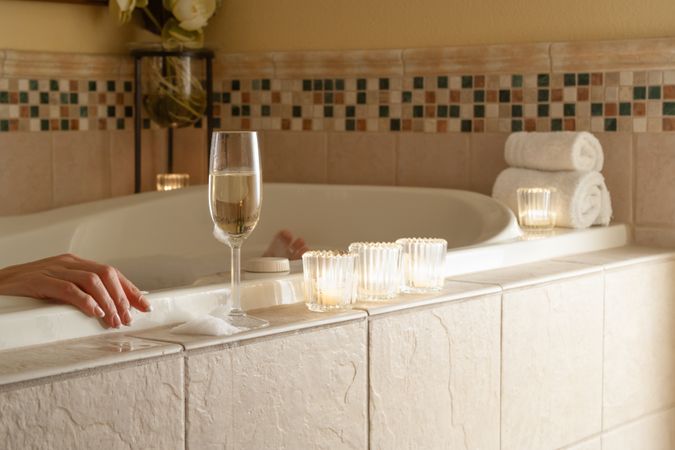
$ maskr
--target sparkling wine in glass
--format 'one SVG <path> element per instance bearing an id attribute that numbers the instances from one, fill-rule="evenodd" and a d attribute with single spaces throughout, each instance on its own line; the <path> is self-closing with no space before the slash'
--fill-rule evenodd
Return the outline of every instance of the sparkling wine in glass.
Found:
<path id="1" fill-rule="evenodd" d="M 231 250 L 231 308 L 229 314 L 222 318 L 233 326 L 250 329 L 268 326 L 267 321 L 247 315 L 241 308 L 240 287 L 240 253 L 243 242 L 257 225 L 260 215 L 262 196 L 260 161 L 257 136 L 256 132 L 237 132 L 215 131 L 212 136 L 210 156 L 209 189 L 209 201 L 211 217 L 214 223 L 214 235 L 219 241 L 227 244 Z"/>

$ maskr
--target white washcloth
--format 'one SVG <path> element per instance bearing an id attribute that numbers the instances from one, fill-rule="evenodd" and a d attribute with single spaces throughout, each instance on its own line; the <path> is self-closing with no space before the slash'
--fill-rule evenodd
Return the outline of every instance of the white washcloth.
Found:
<path id="1" fill-rule="evenodd" d="M 505 160 L 509 166 L 549 171 L 575 170 L 580 171 L 601 171 L 604 163 L 604 157 L 602 147 L 597 138 L 588 132 L 570 132 L 519 132 L 511 134 L 508 138 L 505 145 Z"/>
<path id="2" fill-rule="evenodd" d="M 586 228 L 594 224 L 608 225 L 612 215 L 611 200 L 602 175 L 598 172 L 577 172 L 571 171 L 547 172 L 516 168 L 507 168 L 498 175 L 493 188 L 493 197 L 503 202 L 517 214 L 517 189 L 521 187 L 550 187 L 556 190 L 555 196 L 556 226 L 572 228 Z"/>

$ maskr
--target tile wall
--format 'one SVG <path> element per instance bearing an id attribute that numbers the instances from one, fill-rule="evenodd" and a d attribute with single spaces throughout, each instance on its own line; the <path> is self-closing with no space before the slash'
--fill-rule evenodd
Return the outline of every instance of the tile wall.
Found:
<path id="1" fill-rule="evenodd" d="M 467 189 L 489 194 L 496 175 L 506 166 L 501 155 L 506 137 L 513 131 L 587 130 L 599 135 L 608 158 L 604 172 L 614 201 L 615 221 L 633 224 L 641 242 L 675 245 L 675 200 L 675 192 L 669 181 L 675 167 L 672 132 L 675 128 L 675 38 L 638 41 L 510 45 L 435 49 L 236 55 L 217 54 L 215 65 L 215 126 L 227 129 L 249 129 L 262 131 L 265 174 L 267 181 L 407 185 Z M 4 192 L 20 192 L 0 202 L 0 215 L 25 213 L 132 192 L 133 180 L 131 62 L 120 57 L 21 53 L 0 50 L 3 61 L 0 86 L 0 159 L 3 163 L 0 184 Z M 189 172 L 197 184 L 205 181 L 206 154 L 204 130 L 198 126 L 177 131 L 175 170 Z M 165 135 L 144 119 L 143 189 L 152 190 L 154 174 L 166 170 Z M 44 174 L 38 190 L 24 175 L 29 168 Z M 77 193 L 83 183 L 86 193 Z"/>

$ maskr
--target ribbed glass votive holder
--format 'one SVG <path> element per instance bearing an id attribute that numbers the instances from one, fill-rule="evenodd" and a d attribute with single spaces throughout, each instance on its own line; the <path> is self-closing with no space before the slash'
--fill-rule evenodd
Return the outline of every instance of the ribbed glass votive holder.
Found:
<path id="1" fill-rule="evenodd" d="M 403 247 L 402 268 L 403 281 L 402 286 L 402 291 L 409 293 L 419 293 L 439 291 L 442 288 L 444 280 L 444 270 L 445 258 L 447 250 L 447 241 L 443 239 L 421 238 L 405 238 L 395 241 Z"/>
<path id="2" fill-rule="evenodd" d="M 357 255 L 357 299 L 362 300 L 374 301 L 394 298 L 399 292 L 401 276 L 401 267 L 402 245 L 393 242 L 383 243 L 356 242 L 349 245 L 349 252 Z"/>
<path id="3" fill-rule="evenodd" d="M 520 226 L 525 229 L 537 231 L 551 230 L 555 227 L 556 219 L 556 214 L 554 205 L 555 197 L 555 190 L 550 188 L 519 188 L 517 191 L 518 215 Z"/>
<path id="4" fill-rule="evenodd" d="M 305 300 L 307 306 L 311 311 L 324 312 L 351 308 L 356 298 L 356 254 L 329 251 L 308 251 L 302 255 L 303 265 Z"/>

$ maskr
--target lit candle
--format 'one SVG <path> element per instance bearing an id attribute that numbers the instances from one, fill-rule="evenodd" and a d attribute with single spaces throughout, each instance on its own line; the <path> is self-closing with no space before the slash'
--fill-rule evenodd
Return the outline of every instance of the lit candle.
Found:
<path id="1" fill-rule="evenodd" d="M 321 277 L 317 279 L 316 288 L 317 299 L 319 304 L 327 306 L 336 306 L 344 303 L 345 293 L 344 286 L 340 286 L 338 282 L 330 277 Z"/>
<path id="2" fill-rule="evenodd" d="M 525 228 L 540 229 L 551 229 L 555 226 L 556 216 L 553 205 L 553 190 L 548 188 L 518 188 L 517 193 L 519 220 L 521 227 Z"/>
<path id="3" fill-rule="evenodd" d="M 310 310 L 318 312 L 332 311 L 338 309 L 349 308 L 355 297 L 356 285 L 356 277 L 354 272 L 356 255 L 329 251 L 308 251 L 303 254 L 303 264 L 305 295 L 306 305 Z"/>
<path id="4" fill-rule="evenodd" d="M 403 246 L 404 255 L 403 256 L 403 292 L 418 293 L 436 291 L 442 289 L 444 278 L 444 265 L 447 248 L 447 242 L 443 239 L 408 238 L 396 240 Z"/>
<path id="5" fill-rule="evenodd" d="M 159 191 L 168 191 L 182 188 L 190 185 L 190 178 L 189 174 L 173 173 L 167 174 L 166 172 L 161 174 L 157 174 L 156 179 L 156 189 Z"/>
<path id="6" fill-rule="evenodd" d="M 357 242 L 349 245 L 349 253 L 356 253 L 358 260 L 357 268 L 358 274 L 358 298 L 362 300 L 374 301 L 390 299 L 398 294 L 400 283 L 400 271 L 402 247 L 398 244 L 390 242 L 375 243 Z"/>

